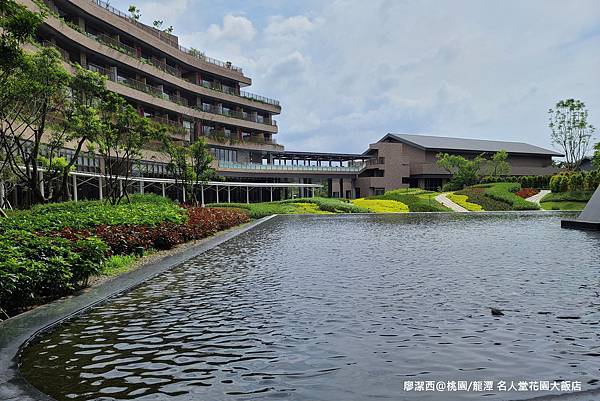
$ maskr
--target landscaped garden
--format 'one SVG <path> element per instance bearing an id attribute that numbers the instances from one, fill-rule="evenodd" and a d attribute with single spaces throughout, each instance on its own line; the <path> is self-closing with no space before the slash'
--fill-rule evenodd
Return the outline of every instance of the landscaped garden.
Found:
<path id="1" fill-rule="evenodd" d="M 239 209 L 183 208 L 169 200 L 158 196 L 131 196 L 131 203 L 124 203 L 114 206 L 100 201 L 72 202 L 36 206 L 29 210 L 12 213 L 10 217 L 0 220 L 0 319 L 13 315 L 29 308 L 75 292 L 87 286 L 91 276 L 112 275 L 125 272 L 135 259 L 147 252 L 170 249 L 178 244 L 207 237 L 220 231 L 249 221 L 248 213 Z"/>
<path id="2" fill-rule="evenodd" d="M 470 211 L 498 211 L 521 210 L 536 210 L 540 208 L 532 202 L 527 201 L 516 193 L 522 190 L 521 184 L 514 182 L 502 182 L 498 183 L 478 184 L 453 193 L 448 196 L 451 200 Z"/>
<path id="3" fill-rule="evenodd" d="M 546 210 L 582 210 L 585 206 L 593 194 L 595 189 L 600 185 L 600 170 L 585 172 L 563 173 L 551 177 L 549 187 L 552 192 L 544 196 L 541 200 L 540 206 Z"/>
<path id="4" fill-rule="evenodd" d="M 382 195 L 377 195 L 352 201 L 357 205 L 365 207 L 374 212 L 391 211 L 385 209 L 396 209 L 397 212 L 448 212 L 450 210 L 435 200 L 435 198 L 439 193 L 416 188 L 403 188 L 389 191 Z M 390 202 L 397 202 L 395 204 Z"/>

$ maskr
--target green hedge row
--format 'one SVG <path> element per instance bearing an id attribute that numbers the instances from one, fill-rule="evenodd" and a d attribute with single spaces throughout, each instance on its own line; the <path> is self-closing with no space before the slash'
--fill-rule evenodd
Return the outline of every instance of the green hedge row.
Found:
<path id="1" fill-rule="evenodd" d="M 498 201 L 504 202 L 510 205 L 513 210 L 538 210 L 539 206 L 533 203 L 529 202 L 514 193 L 521 189 L 521 184 L 514 182 L 506 182 L 500 183 L 479 185 L 479 186 L 485 188 L 484 194 L 489 197 Z"/>
<path id="2" fill-rule="evenodd" d="M 368 197 L 367 199 L 373 199 L 394 200 L 406 204 L 411 212 L 445 212 L 450 210 L 433 199 L 426 199 L 417 195 L 426 193 L 426 191 L 415 192 L 406 194 L 404 190 L 400 189 L 401 190 L 394 190 L 386 192 L 384 195 L 380 195 Z"/>
<path id="3" fill-rule="evenodd" d="M 555 193 L 566 192 L 591 191 L 593 192 L 600 184 L 600 170 L 593 171 L 568 172 L 557 174 L 551 178 L 549 187 L 551 191 Z"/>
<path id="4" fill-rule="evenodd" d="M 495 176 L 485 176 L 480 179 L 480 184 L 485 184 L 503 182 L 508 182 L 519 183 L 522 188 L 531 188 L 548 189 L 552 175 L 544 175 L 542 176 L 503 176 L 499 177 Z"/>

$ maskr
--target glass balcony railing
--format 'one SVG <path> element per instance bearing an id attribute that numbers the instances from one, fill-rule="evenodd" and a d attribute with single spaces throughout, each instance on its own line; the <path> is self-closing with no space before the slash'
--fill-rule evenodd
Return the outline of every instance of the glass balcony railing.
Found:
<path id="1" fill-rule="evenodd" d="M 338 172 L 357 173 L 361 171 L 364 165 L 340 166 L 326 166 L 304 165 L 282 165 L 270 164 L 248 163 L 243 163 L 224 161 L 218 161 L 218 167 L 226 169 L 251 170 L 272 171 L 289 171 L 293 172 L 295 171 L 318 172 Z"/>

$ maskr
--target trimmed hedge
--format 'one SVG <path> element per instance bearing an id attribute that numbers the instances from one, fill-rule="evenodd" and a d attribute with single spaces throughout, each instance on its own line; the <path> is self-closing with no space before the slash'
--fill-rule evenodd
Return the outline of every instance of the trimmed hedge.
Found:
<path id="1" fill-rule="evenodd" d="M 571 172 L 560 173 L 551 178 L 549 188 L 553 193 L 566 192 L 574 192 L 589 191 L 593 192 L 600 184 L 600 170 L 593 171 Z"/>
<path id="2" fill-rule="evenodd" d="M 556 193 L 552 192 L 545 195 L 541 200 L 541 202 L 561 202 L 566 201 L 587 202 L 592 196 L 594 192 L 592 191 L 574 191 L 572 192 L 558 192 Z"/>
<path id="3" fill-rule="evenodd" d="M 504 182 L 515 182 L 521 184 L 522 187 L 534 188 L 543 189 L 548 189 L 550 184 L 551 175 L 546 175 L 542 176 L 485 176 L 480 179 L 480 184 L 486 184 Z"/>
<path id="4" fill-rule="evenodd" d="M 359 207 L 367 209 L 371 212 L 378 213 L 396 213 L 401 212 L 405 213 L 409 211 L 409 209 L 407 205 L 401 202 L 394 200 L 374 199 L 370 199 L 361 198 L 352 200 L 352 203 Z"/>
<path id="5" fill-rule="evenodd" d="M 475 204 L 480 205 L 484 211 L 504 211 L 513 210 L 512 206 L 505 202 L 496 200 L 490 197 L 485 195 L 485 188 L 481 187 L 470 187 L 463 190 L 455 192 L 455 194 L 467 196 L 469 202 Z"/>
<path id="6" fill-rule="evenodd" d="M 450 210 L 434 200 L 421 197 L 428 192 L 422 190 L 418 191 L 410 191 L 407 193 L 402 189 L 387 191 L 384 195 L 371 196 L 365 199 L 395 200 L 407 205 L 410 212 L 446 212 Z"/>
<path id="7" fill-rule="evenodd" d="M 447 196 L 450 200 L 469 211 L 482 211 L 483 209 L 484 208 L 480 205 L 475 203 L 468 202 L 469 196 L 462 194 L 453 193 L 449 193 Z"/>

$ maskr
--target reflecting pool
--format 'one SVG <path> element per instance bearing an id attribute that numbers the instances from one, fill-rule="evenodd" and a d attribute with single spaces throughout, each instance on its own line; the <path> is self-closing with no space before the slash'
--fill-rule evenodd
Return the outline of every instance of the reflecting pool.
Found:
<path id="1" fill-rule="evenodd" d="M 21 353 L 21 371 L 31 384 L 59 400 L 237 400 L 273 398 L 315 400 L 419 399 L 424 400 L 473 399 L 521 399 L 559 392 L 498 392 L 497 381 L 579 381 L 583 391 L 600 387 L 600 234 L 559 228 L 561 215 L 540 213 L 459 214 L 279 216 L 146 283 L 43 334 Z M 493 390 L 448 393 L 406 390 L 406 384 L 419 382 L 494 381 Z M 490 307 L 500 309 L 504 316 L 493 316 Z"/>

